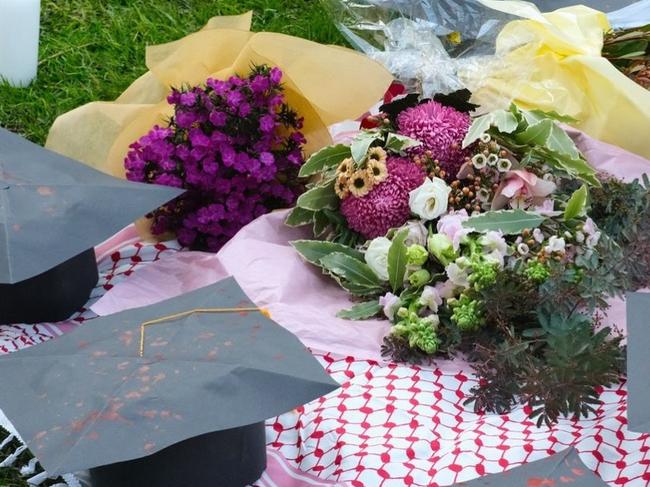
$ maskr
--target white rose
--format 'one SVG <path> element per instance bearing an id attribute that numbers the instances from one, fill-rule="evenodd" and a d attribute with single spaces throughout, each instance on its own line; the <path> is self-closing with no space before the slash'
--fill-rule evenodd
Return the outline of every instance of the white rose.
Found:
<path id="1" fill-rule="evenodd" d="M 409 197 L 409 204 L 411 211 L 425 221 L 432 220 L 446 213 L 448 206 L 448 199 L 451 188 L 442 179 L 434 177 L 433 179 L 426 178 L 424 182 L 421 186 L 410 192 Z"/>
<path id="2" fill-rule="evenodd" d="M 380 279 L 387 281 L 388 279 L 388 252 L 392 243 L 387 237 L 379 237 L 372 240 L 369 245 L 364 256 L 365 261 Z"/>

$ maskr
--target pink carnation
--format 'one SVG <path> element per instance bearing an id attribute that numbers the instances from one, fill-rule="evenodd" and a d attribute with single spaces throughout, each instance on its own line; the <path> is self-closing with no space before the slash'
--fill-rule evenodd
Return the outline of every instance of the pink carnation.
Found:
<path id="1" fill-rule="evenodd" d="M 458 111 L 434 101 L 426 103 L 407 109 L 400 113 L 397 120 L 400 133 L 420 141 L 423 146 L 413 149 L 419 153 L 428 150 L 432 151 L 433 157 L 439 161 L 441 166 L 447 173 L 447 179 L 454 179 L 465 158 L 468 154 L 466 150 L 461 150 L 462 142 L 469 128 L 471 121 L 469 115 Z"/>
<path id="2" fill-rule="evenodd" d="M 409 200 L 409 192 L 421 185 L 425 178 L 424 169 L 407 159 L 395 157 L 390 157 L 387 162 L 387 167 L 389 175 L 387 179 L 373 188 L 368 194 L 363 197 L 350 196 L 342 200 L 340 208 L 350 228 L 362 234 L 365 238 L 370 239 L 385 235 L 389 229 L 403 225 L 408 219 L 410 215 Z"/>

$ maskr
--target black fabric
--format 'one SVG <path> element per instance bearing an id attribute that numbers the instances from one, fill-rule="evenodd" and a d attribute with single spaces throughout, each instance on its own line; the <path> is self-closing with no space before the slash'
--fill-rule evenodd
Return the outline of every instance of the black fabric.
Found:
<path id="1" fill-rule="evenodd" d="M 67 261 L 44 273 L 16 284 L 0 284 L 0 323 L 30 323 L 53 322 L 65 320 L 82 307 L 87 301 L 98 280 L 98 271 L 94 249 L 91 248 Z"/>
<path id="2" fill-rule="evenodd" d="M 90 469 L 91 486 L 96 487 L 178 487 L 182 486 L 241 487 L 254 483 L 262 474 L 266 467 L 266 446 L 264 421 L 246 426 L 202 435 L 173 445 L 147 457 L 135 460 Z"/>

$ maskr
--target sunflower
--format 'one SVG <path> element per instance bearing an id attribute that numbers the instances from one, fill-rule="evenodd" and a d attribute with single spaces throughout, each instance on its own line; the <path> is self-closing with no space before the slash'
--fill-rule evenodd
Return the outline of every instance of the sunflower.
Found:
<path id="1" fill-rule="evenodd" d="M 348 197 L 350 193 L 349 186 L 349 177 L 345 174 L 341 174 L 337 177 L 334 188 L 336 195 L 342 200 Z"/>
<path id="2" fill-rule="evenodd" d="M 387 153 L 383 148 L 379 147 L 374 147 L 369 150 L 368 155 L 368 162 L 376 161 L 385 164 L 387 159 Z"/>
<path id="3" fill-rule="evenodd" d="M 348 181 L 348 188 L 351 194 L 356 197 L 362 197 L 368 194 L 372 188 L 372 183 L 366 170 L 356 170 L 350 177 Z"/>
<path id="4" fill-rule="evenodd" d="M 343 176 L 350 177 L 353 172 L 354 168 L 354 163 L 352 158 L 345 158 L 339 165 L 336 170 L 336 176 Z"/>
<path id="5" fill-rule="evenodd" d="M 386 164 L 380 161 L 376 160 L 370 159 L 367 164 L 367 171 L 371 181 L 375 184 L 377 184 L 383 181 L 388 177 L 388 173 L 387 169 Z"/>

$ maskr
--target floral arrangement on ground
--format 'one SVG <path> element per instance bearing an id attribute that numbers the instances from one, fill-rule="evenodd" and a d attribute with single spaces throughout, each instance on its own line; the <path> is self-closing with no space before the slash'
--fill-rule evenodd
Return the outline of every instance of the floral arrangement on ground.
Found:
<path id="1" fill-rule="evenodd" d="M 217 251 L 242 227 L 264 213 L 293 205 L 302 188 L 297 178 L 298 170 L 303 162 L 302 147 L 306 139 L 300 131 L 304 121 L 286 104 L 282 82 L 283 73 L 278 67 L 253 66 L 248 76 L 233 76 L 226 80 L 208 79 L 205 85 L 172 90 L 167 100 L 174 108 L 174 114 L 164 127 L 156 126 L 132 145 L 124 163 L 128 180 L 186 188 L 185 193 L 152 213 L 152 234 L 159 235 L 173 231 L 182 245 L 199 250 Z"/>
<path id="2" fill-rule="evenodd" d="M 351 143 L 330 146 L 309 157 L 298 174 L 311 180 L 285 222 L 291 226 L 311 225 L 315 239 L 291 242 L 306 261 L 319 267 L 349 293 L 354 305 L 338 315 L 355 321 L 381 315 L 392 322 L 381 352 L 392 360 L 416 363 L 461 355 L 470 362 L 481 380 L 467 398 L 477 412 L 507 413 L 515 404 L 525 404 L 539 425 L 555 423 L 560 417 L 582 417 L 596 411 L 600 387 L 620 381 L 625 367 L 621 332 L 601 325 L 607 307 L 606 298 L 650 285 L 650 180 L 626 183 L 593 169 L 558 122 L 571 122 L 557 114 L 522 110 L 515 106 L 476 117 L 469 116 L 477 107 L 468 102 L 471 93 L 464 91 L 424 101 L 414 93 L 381 106 L 381 113 L 363 121 L 363 129 Z"/>

